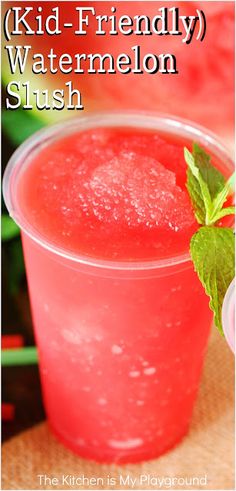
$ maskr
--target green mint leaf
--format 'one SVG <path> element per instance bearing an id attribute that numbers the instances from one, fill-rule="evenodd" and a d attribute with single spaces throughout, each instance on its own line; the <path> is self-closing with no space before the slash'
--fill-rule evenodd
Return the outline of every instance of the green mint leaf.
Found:
<path id="1" fill-rule="evenodd" d="M 235 256 L 234 239 L 234 234 L 231 228 L 227 228 L 203 226 L 193 236 L 190 245 L 190 251 L 194 266 L 199 278 L 203 285 L 207 294 L 210 298 L 210 307 L 213 311 L 215 324 L 221 333 L 223 333 L 222 326 L 221 315 L 223 300 L 229 285 L 234 277 Z"/>
<path id="2" fill-rule="evenodd" d="M 211 206 L 211 197 L 208 188 L 201 175 L 200 171 L 195 162 L 193 155 L 186 147 L 184 151 L 185 160 L 188 166 L 187 173 L 187 181 L 186 185 L 195 211 L 195 215 L 197 220 L 199 224 L 205 224 L 207 211 Z"/>
<path id="3" fill-rule="evenodd" d="M 216 195 L 212 202 L 212 207 L 210 219 L 211 223 L 215 223 L 218 219 L 217 216 L 221 211 L 224 204 L 227 198 L 233 191 L 233 185 L 235 176 L 235 172 L 228 180 L 221 191 Z M 226 209 L 227 210 L 227 207 L 224 211 L 224 213 L 222 216 L 226 216 L 228 214 L 232 214 L 230 213 L 225 213 Z M 228 208 L 229 210 L 231 207 Z"/>
<path id="4" fill-rule="evenodd" d="M 211 164 L 210 157 L 204 150 L 196 144 L 193 144 L 193 150 L 192 154 L 186 147 L 184 150 L 185 159 L 188 166 L 187 173 L 187 181 L 186 185 L 195 211 L 196 218 L 199 224 L 204 225 L 211 225 L 224 216 L 232 213 L 232 209 L 231 207 L 221 210 L 229 194 L 232 192 L 234 179 L 234 174 L 225 184 L 225 177 Z"/>
<path id="5" fill-rule="evenodd" d="M 222 190 L 225 186 L 225 178 L 211 163 L 210 156 L 200 147 L 196 144 L 193 144 L 193 149 L 192 154 L 186 147 L 184 150 L 185 159 L 188 166 L 187 173 L 187 181 L 186 185 L 195 211 L 195 215 L 198 223 L 202 225 L 207 224 L 212 224 L 211 220 L 213 207 L 213 201 L 215 198 Z"/>
<path id="6" fill-rule="evenodd" d="M 206 151 L 196 143 L 193 143 L 193 155 L 195 162 L 196 166 L 199 168 L 201 175 L 203 179 L 207 185 L 212 199 L 213 200 L 218 193 L 222 190 L 225 184 L 225 178 L 221 172 L 212 165 L 210 155 L 206 153 Z"/>
<path id="7" fill-rule="evenodd" d="M 226 207 L 217 212 L 214 217 L 214 222 L 215 222 L 226 216 L 230 215 L 234 215 L 235 213 L 235 207 L 233 206 L 229 206 L 231 207 Z"/>

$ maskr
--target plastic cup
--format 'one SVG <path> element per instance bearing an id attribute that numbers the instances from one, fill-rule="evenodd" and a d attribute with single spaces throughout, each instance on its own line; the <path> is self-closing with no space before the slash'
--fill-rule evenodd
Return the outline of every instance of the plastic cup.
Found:
<path id="1" fill-rule="evenodd" d="M 4 196 L 10 214 L 21 228 L 23 245 L 35 334 L 38 347 L 43 397 L 50 427 L 64 444 L 81 456 L 104 462 L 136 462 L 157 457 L 175 445 L 188 431 L 194 402 L 196 398 L 212 317 L 204 291 L 193 269 L 187 246 L 184 254 L 160 260 L 138 262 L 118 262 L 72 254 L 41 236 L 38 230 L 34 229 L 22 213 L 16 190 L 19 176 L 30 163 L 33 156 L 54 140 L 74 132 L 100 126 L 123 126 L 155 129 L 160 132 L 204 145 L 228 176 L 233 166 L 225 148 L 206 130 L 189 122 L 162 115 L 132 114 L 113 113 L 96 115 L 73 120 L 41 131 L 25 142 L 12 157 L 4 175 Z"/>
<path id="2" fill-rule="evenodd" d="M 235 353 L 235 278 L 231 283 L 226 293 L 223 304 L 222 311 L 222 322 L 224 334 L 229 346 L 230 346 L 231 350 Z"/>

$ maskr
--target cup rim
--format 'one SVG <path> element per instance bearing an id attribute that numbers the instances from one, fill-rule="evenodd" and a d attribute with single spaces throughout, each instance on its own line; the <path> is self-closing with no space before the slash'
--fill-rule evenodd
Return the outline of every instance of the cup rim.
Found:
<path id="1" fill-rule="evenodd" d="M 44 143 L 44 145 L 53 141 L 62 133 L 63 136 L 76 132 L 97 127 L 105 127 L 109 126 L 114 127 L 134 127 L 138 128 L 163 130 L 163 126 L 171 134 L 179 136 L 184 136 L 190 139 L 197 141 L 212 150 L 214 149 L 223 161 L 225 167 L 229 170 L 233 169 L 233 163 L 229 151 L 214 133 L 200 125 L 194 123 L 188 120 L 167 114 L 147 111 L 114 111 L 112 112 L 94 112 L 82 117 L 74 117 L 56 124 L 44 127 L 25 140 L 16 150 L 12 155 L 6 167 L 3 178 L 3 195 L 9 214 L 17 224 L 23 232 L 42 247 L 52 253 L 74 262 L 96 267 L 119 270 L 150 270 L 170 267 L 173 266 L 190 267 L 190 258 L 189 251 L 165 258 L 148 260 L 126 261 L 118 261 L 106 259 L 101 259 L 91 256 L 74 253 L 51 242 L 40 234 L 24 217 L 20 212 L 20 207 L 16 200 L 11 180 L 16 177 L 17 173 L 22 167 L 30 152 Z M 23 163 L 19 161 L 22 159 Z"/>

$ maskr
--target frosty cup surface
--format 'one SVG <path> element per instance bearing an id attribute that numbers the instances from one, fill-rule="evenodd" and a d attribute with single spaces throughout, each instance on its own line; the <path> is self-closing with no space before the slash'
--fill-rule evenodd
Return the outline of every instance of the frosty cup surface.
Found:
<path id="1" fill-rule="evenodd" d="M 207 298 L 190 262 L 187 246 L 185 254 L 160 260 L 128 262 L 103 260 L 74 254 L 45 240 L 25 219 L 16 192 L 19 173 L 30 164 L 31 158 L 52 141 L 67 133 L 105 125 L 150 128 L 203 144 L 217 160 L 227 175 L 232 165 L 224 147 L 207 131 L 188 122 L 160 115 L 126 114 L 98 115 L 71 121 L 39 132 L 20 147 L 10 160 L 4 178 L 4 195 L 9 212 L 21 229 L 34 327 L 39 354 L 41 378 L 44 402 L 50 427 L 63 443 L 81 456 L 99 461 L 123 463 L 140 461 L 157 457 L 177 443 L 187 433 L 197 392 L 212 318 Z"/>

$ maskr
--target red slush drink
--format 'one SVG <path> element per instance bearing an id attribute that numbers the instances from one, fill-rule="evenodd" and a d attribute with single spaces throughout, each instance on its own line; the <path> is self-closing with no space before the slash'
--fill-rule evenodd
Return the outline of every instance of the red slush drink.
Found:
<path id="1" fill-rule="evenodd" d="M 185 186 L 186 166 L 183 156 L 183 147 L 197 141 L 211 153 L 214 164 L 229 174 L 231 163 L 223 147 L 210 135 L 186 122 L 167 117 L 132 114 L 106 114 L 77 120 L 44 130 L 26 142 L 14 155 L 5 175 L 5 198 L 10 212 L 21 228 L 33 319 L 39 354 L 43 394 L 50 427 L 66 445 L 81 456 L 101 461 L 122 463 L 139 461 L 157 457 L 177 443 L 187 432 L 198 387 L 212 317 L 206 297 L 189 258 L 189 241 L 197 226 Z"/>

